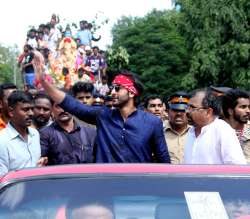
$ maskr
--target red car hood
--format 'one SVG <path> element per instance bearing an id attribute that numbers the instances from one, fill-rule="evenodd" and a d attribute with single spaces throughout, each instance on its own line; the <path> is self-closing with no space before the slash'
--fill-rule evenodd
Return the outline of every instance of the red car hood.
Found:
<path id="1" fill-rule="evenodd" d="M 29 168 L 10 172 L 6 175 L 0 179 L 0 183 L 6 183 L 13 180 L 18 180 L 37 177 L 48 176 L 55 176 L 85 174 L 114 174 L 118 175 L 133 174 L 193 174 L 209 174 L 228 175 L 233 174 L 246 175 L 250 174 L 250 166 L 241 166 L 233 165 L 231 166 L 225 165 L 178 165 L 156 164 L 88 164 L 84 165 L 68 165 L 54 166 L 39 168 Z"/>

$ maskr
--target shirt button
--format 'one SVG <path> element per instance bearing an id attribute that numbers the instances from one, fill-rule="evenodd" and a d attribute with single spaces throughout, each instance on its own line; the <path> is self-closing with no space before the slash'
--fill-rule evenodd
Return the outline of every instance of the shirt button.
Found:
<path id="1" fill-rule="evenodd" d="M 124 131 L 127 129 L 123 128 L 123 132 Z"/>

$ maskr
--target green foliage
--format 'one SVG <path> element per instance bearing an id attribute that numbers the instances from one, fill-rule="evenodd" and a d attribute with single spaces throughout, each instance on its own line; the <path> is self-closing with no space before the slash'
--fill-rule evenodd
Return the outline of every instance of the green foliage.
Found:
<path id="1" fill-rule="evenodd" d="M 233 87 L 242 87 L 249 89 L 250 70 L 249 66 L 250 60 L 250 30 L 249 26 L 250 22 L 250 4 L 248 0 L 177 0 L 176 2 L 180 7 L 179 29 L 181 33 L 185 38 L 191 55 L 190 64 L 190 69 L 183 82 L 183 85 L 191 88 L 208 86 L 212 84 Z M 194 83 L 190 84 L 191 79 Z"/>
<path id="2" fill-rule="evenodd" d="M 22 85 L 22 81 L 21 74 L 17 66 L 17 56 L 18 52 L 17 47 L 6 47 L 2 45 L 0 45 L 0 83 L 10 82 L 15 83 L 20 86 Z"/>
<path id="3" fill-rule="evenodd" d="M 13 72 L 11 66 L 7 64 L 0 64 L 0 83 L 8 82 L 12 82 L 13 80 L 12 76 Z"/>
<path id="4" fill-rule="evenodd" d="M 117 48 L 121 46 L 125 48 L 129 54 L 129 66 L 131 71 L 140 75 L 145 87 L 146 94 L 151 93 L 157 93 L 165 96 L 176 90 L 185 89 L 185 88 L 181 83 L 182 79 L 188 72 L 189 59 L 184 38 L 177 32 L 176 23 L 179 19 L 178 13 L 174 11 L 158 11 L 154 10 L 143 18 L 122 17 L 113 28 L 112 32 L 113 36 L 113 44 L 112 48 Z"/>
<path id="5" fill-rule="evenodd" d="M 204 87 L 212 85 L 235 87 L 240 87 L 250 90 L 250 0 L 174 0 L 177 6 L 175 11 L 158 11 L 154 10 L 143 18 L 122 17 L 113 28 L 112 32 L 113 36 L 113 44 L 112 48 L 125 47 L 130 56 L 129 59 L 129 68 L 140 75 L 146 87 L 146 93 L 158 93 L 163 95 L 167 95 L 173 91 L 182 89 L 189 90 L 199 87 Z"/>
<path id="6" fill-rule="evenodd" d="M 116 73 L 121 71 L 124 69 L 128 68 L 129 60 L 129 54 L 128 54 L 126 49 L 120 46 L 116 49 L 109 48 L 107 51 L 107 64 L 109 67 L 109 76 L 112 78 Z"/>

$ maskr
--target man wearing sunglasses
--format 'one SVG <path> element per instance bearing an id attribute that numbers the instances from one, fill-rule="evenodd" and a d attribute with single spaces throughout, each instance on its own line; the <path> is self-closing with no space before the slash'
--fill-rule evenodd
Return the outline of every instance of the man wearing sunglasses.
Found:
<path id="1" fill-rule="evenodd" d="M 184 162 L 187 164 L 247 164 L 244 156 L 238 139 L 234 130 L 224 120 L 218 119 L 220 112 L 220 108 L 217 102 L 216 98 L 209 89 L 204 89 L 202 90 L 196 90 L 191 94 L 191 98 L 188 104 L 187 115 L 189 123 L 193 125 L 193 127 L 189 129 L 186 143 L 184 149 Z"/>
<path id="2" fill-rule="evenodd" d="M 94 156 L 95 156 L 96 162 L 103 163 L 112 163 L 116 162 L 121 163 L 147 163 L 155 161 L 165 163 L 170 163 L 170 160 L 163 132 L 163 125 L 161 119 L 151 114 L 138 109 L 137 108 L 139 94 L 142 92 L 142 86 L 132 74 L 128 73 L 122 73 L 116 76 L 112 84 L 113 85 L 111 93 L 114 109 L 110 109 L 104 106 L 89 106 L 80 103 L 72 97 L 57 89 L 53 86 L 43 79 L 44 71 L 44 67 L 43 58 L 39 52 L 35 52 L 34 65 L 37 76 L 41 81 L 44 88 L 56 103 L 59 103 L 64 110 L 76 116 L 80 119 L 94 124 L 95 123 L 97 127 L 97 144 Z"/>

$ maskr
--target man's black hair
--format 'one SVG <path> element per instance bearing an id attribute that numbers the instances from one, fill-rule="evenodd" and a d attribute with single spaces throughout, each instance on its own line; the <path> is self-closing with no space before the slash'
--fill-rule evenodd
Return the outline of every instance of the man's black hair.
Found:
<path id="1" fill-rule="evenodd" d="M 82 24 L 86 24 L 89 23 L 85 20 L 82 20 L 78 23 Z"/>
<path id="2" fill-rule="evenodd" d="M 94 92 L 93 95 L 94 98 L 101 98 L 101 99 L 105 100 L 105 96 L 101 94 L 98 92 Z"/>
<path id="3" fill-rule="evenodd" d="M 202 107 L 207 108 L 211 108 L 213 109 L 213 113 L 215 116 L 219 116 L 221 112 L 220 104 L 217 97 L 214 95 L 211 89 L 212 88 L 206 88 L 202 89 L 199 89 L 195 90 L 190 93 L 190 98 L 194 97 L 197 93 L 204 93 L 205 96 L 204 97 L 202 101 Z"/>
<path id="4" fill-rule="evenodd" d="M 159 95 L 155 94 L 151 94 L 147 96 L 144 98 L 144 104 L 143 104 L 145 109 L 146 107 L 147 109 L 150 100 L 160 99 L 162 102 L 163 104 L 163 98 Z"/>
<path id="5" fill-rule="evenodd" d="M 69 74 L 69 69 L 65 67 L 63 67 L 62 72 L 63 75 L 65 76 Z"/>
<path id="6" fill-rule="evenodd" d="M 230 118 L 229 117 L 228 109 L 230 109 L 234 110 L 238 103 L 238 99 L 241 98 L 249 99 L 250 98 L 249 93 L 246 92 L 246 91 L 236 88 L 238 89 L 231 89 L 227 92 L 226 92 L 224 96 L 222 96 L 222 107 L 223 113 L 226 118 Z"/>
<path id="7" fill-rule="evenodd" d="M 4 95 L 4 91 L 10 89 L 17 89 L 17 86 L 15 84 L 11 83 L 3 83 L 5 84 L 1 84 L 0 87 L 0 99 L 3 99 Z"/>
<path id="8" fill-rule="evenodd" d="M 92 46 L 92 50 L 97 49 L 99 50 L 99 47 L 98 46 L 94 46 L 93 48 Z"/>
<path id="9" fill-rule="evenodd" d="M 35 32 L 36 33 L 37 32 L 35 28 L 31 28 L 29 31 L 29 34 L 31 32 Z"/>
<path id="10" fill-rule="evenodd" d="M 106 75 L 102 75 L 101 79 L 104 80 L 108 80 L 108 76 Z"/>
<path id="11" fill-rule="evenodd" d="M 38 28 L 39 29 L 43 29 L 45 26 L 45 24 L 40 24 Z"/>
<path id="12" fill-rule="evenodd" d="M 84 73 L 84 71 L 85 71 L 82 67 L 78 69 L 78 73 Z"/>
<path id="13" fill-rule="evenodd" d="M 90 93 L 93 95 L 94 93 L 94 85 L 92 83 L 78 82 L 74 84 L 72 88 L 72 93 L 74 97 L 78 94 L 77 93 L 81 92 Z"/>
<path id="14" fill-rule="evenodd" d="M 45 26 L 44 24 L 44 30 L 46 27 L 49 31 L 51 28 L 50 24 L 46 24 Z"/>
<path id="15" fill-rule="evenodd" d="M 51 97 L 46 94 L 45 92 L 41 91 L 37 93 L 34 98 L 34 101 L 38 99 L 46 99 L 50 101 L 51 105 L 55 104 L 54 103 L 54 102 Z"/>
<path id="16" fill-rule="evenodd" d="M 26 92 L 18 90 L 14 91 L 13 91 L 8 98 L 8 106 L 14 108 L 17 104 L 18 103 L 32 103 L 33 101 L 32 95 Z"/>
<path id="17" fill-rule="evenodd" d="M 31 89 L 35 89 L 37 88 L 33 85 L 26 85 L 26 87 L 28 90 Z"/>
<path id="18" fill-rule="evenodd" d="M 33 47 L 31 45 L 27 44 L 24 46 L 27 47 L 28 50 L 31 51 L 33 50 Z"/>

